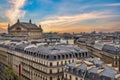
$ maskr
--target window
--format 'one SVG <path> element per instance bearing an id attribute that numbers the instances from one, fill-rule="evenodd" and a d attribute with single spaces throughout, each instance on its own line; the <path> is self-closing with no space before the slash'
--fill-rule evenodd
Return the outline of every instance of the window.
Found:
<path id="1" fill-rule="evenodd" d="M 59 69 L 57 71 L 59 74 Z"/>
<path id="2" fill-rule="evenodd" d="M 86 51 L 86 58 L 88 56 Z"/>
<path id="3" fill-rule="evenodd" d="M 54 59 L 56 59 L 56 56 L 54 56 Z"/>
<path id="4" fill-rule="evenodd" d="M 74 62 L 74 60 L 71 61 Z"/>
<path id="5" fill-rule="evenodd" d="M 47 55 L 47 60 L 49 57 L 49 55 Z"/>
<path id="6" fill-rule="evenodd" d="M 70 59 L 69 62 L 70 64 Z"/>
<path id="7" fill-rule="evenodd" d="M 70 76 L 70 80 L 71 80 L 71 74 Z"/>
<path id="8" fill-rule="evenodd" d="M 52 77 L 50 77 L 50 80 L 52 80 Z"/>
<path id="9" fill-rule="evenodd" d="M 66 55 L 66 58 L 68 58 L 68 55 Z"/>
<path id="10" fill-rule="evenodd" d="M 64 55 L 62 55 L 63 60 L 64 59 Z"/>
<path id="11" fill-rule="evenodd" d="M 67 61 L 65 61 L 65 64 L 67 64 Z"/>
<path id="12" fill-rule="evenodd" d="M 70 59 L 72 57 L 71 53 L 70 55 Z"/>
<path id="13" fill-rule="evenodd" d="M 67 79 L 67 75 L 66 73 L 66 77 Z"/>
<path id="14" fill-rule="evenodd" d="M 84 53 L 82 53 L 82 57 L 84 57 Z"/>
<path id="15" fill-rule="evenodd" d="M 58 55 L 58 59 L 60 59 L 60 55 Z"/>
<path id="16" fill-rule="evenodd" d="M 50 68 L 50 73 L 52 73 L 52 70 Z"/>
<path id="17" fill-rule="evenodd" d="M 77 80 L 78 80 L 77 76 L 76 79 Z"/>
<path id="18" fill-rule="evenodd" d="M 79 57 L 81 57 L 81 53 L 79 53 Z"/>
<path id="19" fill-rule="evenodd" d="M 50 62 L 50 66 L 52 66 L 52 62 Z"/>
<path id="20" fill-rule="evenodd" d="M 78 57 L 78 55 L 79 54 L 75 53 L 75 57 Z"/>
<path id="21" fill-rule="evenodd" d="M 61 61 L 61 65 L 63 65 L 63 61 Z"/>
<path id="22" fill-rule="evenodd" d="M 57 67 L 59 64 L 59 62 L 57 62 Z"/>

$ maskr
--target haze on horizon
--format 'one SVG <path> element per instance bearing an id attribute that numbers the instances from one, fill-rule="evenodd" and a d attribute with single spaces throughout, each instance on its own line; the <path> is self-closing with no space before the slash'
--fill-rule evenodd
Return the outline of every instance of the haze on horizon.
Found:
<path id="1" fill-rule="evenodd" d="M 20 21 L 24 22 L 28 22 L 30 18 L 32 21 L 32 23 L 36 23 L 37 25 L 41 24 L 44 31 L 45 32 L 71 32 L 69 33 L 76 32 L 90 32 L 94 30 L 94 27 L 97 32 L 103 31 L 101 32 L 107 32 L 120 31 L 120 0 L 79 0 L 0 0 L 0 32 L 7 32 L 7 27 L 8 23 L 13 24 L 18 20 L 16 19 L 20 19 Z"/>

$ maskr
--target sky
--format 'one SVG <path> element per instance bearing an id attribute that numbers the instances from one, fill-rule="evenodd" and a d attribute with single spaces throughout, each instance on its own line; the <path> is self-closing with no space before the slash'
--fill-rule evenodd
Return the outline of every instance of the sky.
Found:
<path id="1" fill-rule="evenodd" d="M 90 32 L 94 30 L 95 30 L 98 32 L 109 32 L 120 31 L 120 0 L 0 0 L 0 32 L 7 32 L 7 26 L 8 24 L 13 25 L 15 22 L 16 24 L 17 19 L 20 19 L 21 22 L 29 22 L 29 19 L 31 19 L 33 24 L 34 23 L 42 26 L 44 32 L 57 32 L 61 33 L 66 32 L 72 33 L 73 32 Z"/>

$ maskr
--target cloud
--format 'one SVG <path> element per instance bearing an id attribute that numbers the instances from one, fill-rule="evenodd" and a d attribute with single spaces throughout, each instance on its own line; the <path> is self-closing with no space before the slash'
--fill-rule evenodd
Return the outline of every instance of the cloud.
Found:
<path id="1" fill-rule="evenodd" d="M 117 15 L 110 15 L 109 12 L 102 11 L 104 12 L 93 12 L 80 14 L 68 16 L 56 16 L 48 17 L 43 21 L 41 23 L 42 25 L 46 25 L 50 26 L 55 25 L 65 25 L 66 27 L 66 23 L 68 25 L 71 25 L 75 23 L 87 20 L 97 19 L 108 18 L 114 16 L 119 16 Z"/>
<path id="2" fill-rule="evenodd" d="M 111 23 L 112 22 L 110 21 L 105 23 L 105 21 L 103 23 L 102 20 L 107 20 L 108 18 L 108 20 L 116 17 L 119 17 L 120 15 L 115 15 L 111 13 L 113 12 L 109 11 L 103 11 L 101 12 L 92 12 L 80 14 L 63 16 L 51 16 L 44 18 L 44 20 L 39 23 L 42 25 L 45 32 L 51 31 L 64 32 L 71 32 L 75 31 L 80 32 L 81 30 L 81 32 L 85 31 L 88 32 L 86 31 L 90 32 L 93 26 L 95 26 L 99 28 L 99 27 L 104 29 L 104 27 L 110 28 L 110 30 L 113 26 L 114 28 L 114 25 L 111 24 L 114 24 L 116 24 L 115 20 L 114 23 Z M 106 24 L 107 25 L 102 25 L 102 24 Z M 110 26 L 109 24 L 109 22 L 110 24 L 111 22 Z M 93 21 L 92 23 L 90 22 Z M 101 25 L 103 26 L 100 26 Z"/>
<path id="3" fill-rule="evenodd" d="M 111 4 L 103 4 L 103 6 L 120 6 L 120 3 L 113 3 Z"/>
<path id="4" fill-rule="evenodd" d="M 8 23 L 6 22 L 1 22 L 0 20 L 0 33 L 7 32 L 7 27 Z"/>
<path id="5" fill-rule="evenodd" d="M 76 9 L 81 10 L 81 12 L 85 10 L 85 9 L 97 7 L 119 7 L 120 5 L 120 3 L 110 3 L 106 4 L 100 4 L 88 5 L 82 6 L 79 8 Z"/>
<path id="6" fill-rule="evenodd" d="M 27 0 L 9 0 L 10 7 L 11 8 L 6 11 L 6 15 L 9 20 L 10 23 L 12 23 L 16 21 L 16 19 L 17 19 L 24 16 L 26 11 L 20 9 L 25 5 L 25 1 Z"/>

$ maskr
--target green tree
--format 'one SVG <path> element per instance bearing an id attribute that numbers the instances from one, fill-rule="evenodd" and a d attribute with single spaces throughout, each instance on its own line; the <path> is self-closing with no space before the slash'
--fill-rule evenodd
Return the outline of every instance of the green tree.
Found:
<path id="1" fill-rule="evenodd" d="M 14 80 L 25 80 L 21 77 L 16 75 L 12 67 L 13 66 L 9 66 L 5 68 L 3 73 L 4 77 L 6 80 L 11 80 L 9 79 Z"/>
<path id="2" fill-rule="evenodd" d="M 8 79 L 13 79 L 14 75 L 14 73 L 12 67 L 8 66 L 10 67 L 5 67 L 3 75 L 4 75 L 5 79 L 10 80 Z"/>

